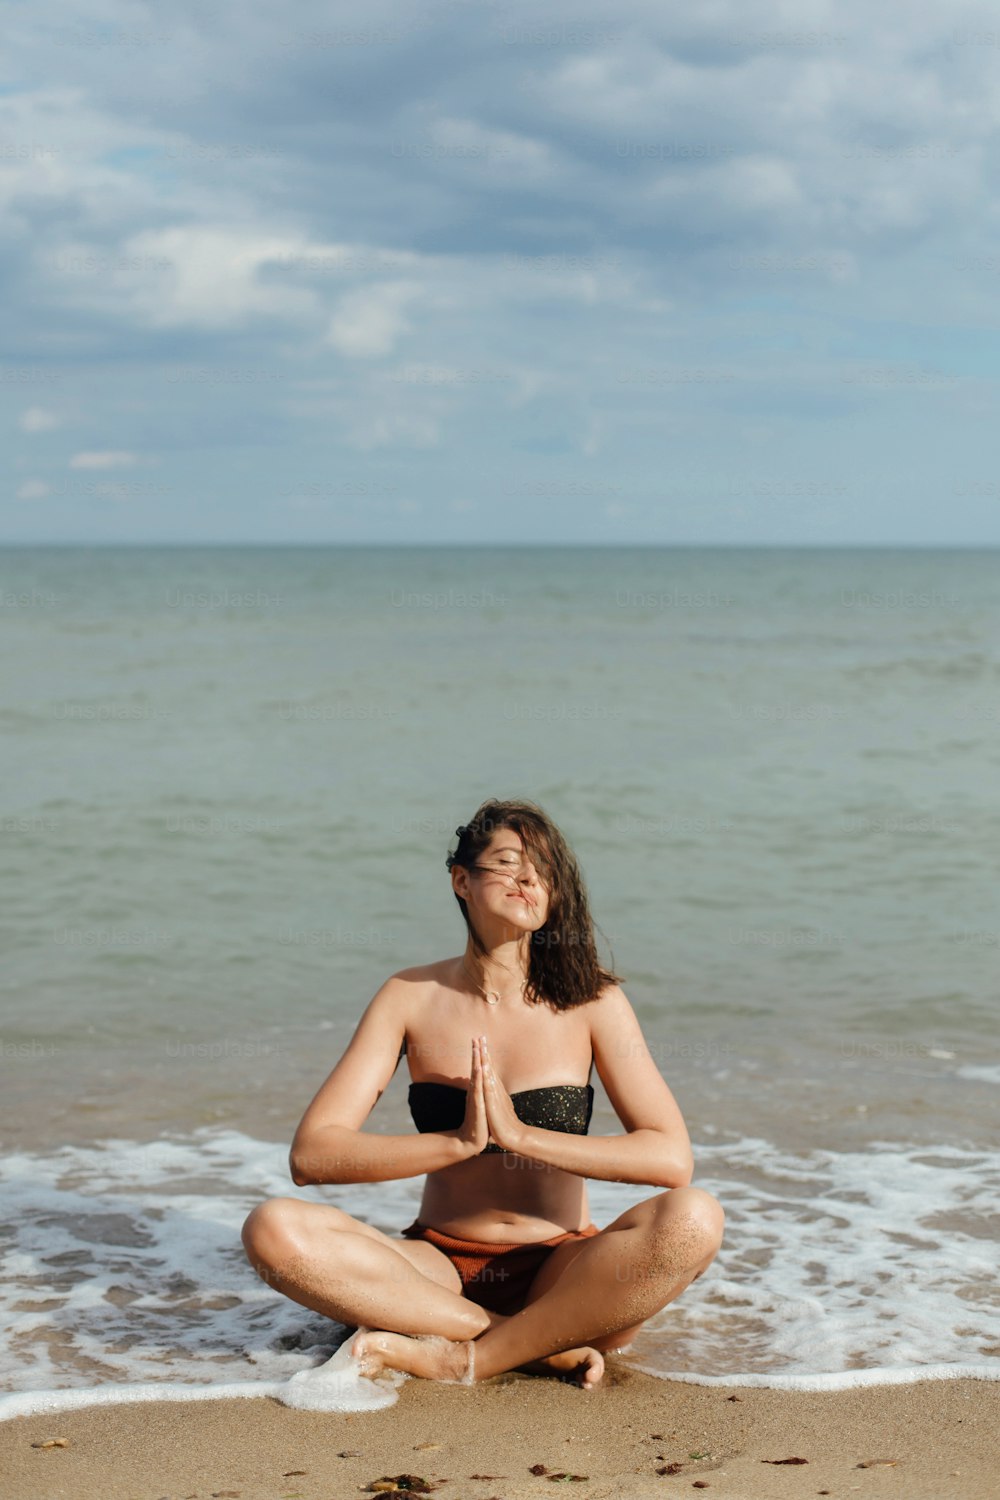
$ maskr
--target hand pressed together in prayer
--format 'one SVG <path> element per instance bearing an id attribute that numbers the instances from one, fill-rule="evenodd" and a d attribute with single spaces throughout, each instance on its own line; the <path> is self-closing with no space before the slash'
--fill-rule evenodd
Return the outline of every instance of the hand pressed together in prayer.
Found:
<path id="1" fill-rule="evenodd" d="M 485 1035 L 473 1039 L 474 1054 L 478 1047 L 480 1061 L 479 1076 L 484 1104 L 491 1140 L 506 1151 L 517 1152 L 525 1142 L 526 1127 L 516 1114 L 509 1092 L 497 1076 L 488 1052 L 488 1044 Z M 472 1083 L 476 1083 L 476 1071 L 473 1067 Z"/>

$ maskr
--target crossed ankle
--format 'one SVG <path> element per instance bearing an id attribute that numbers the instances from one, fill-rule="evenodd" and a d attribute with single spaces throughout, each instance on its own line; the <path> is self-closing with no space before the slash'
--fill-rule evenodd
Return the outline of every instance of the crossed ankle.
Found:
<path id="1" fill-rule="evenodd" d="M 456 1383 L 466 1385 L 474 1385 L 474 1345 L 472 1340 L 460 1341 L 451 1340 L 441 1335 L 428 1333 L 413 1335 L 414 1339 L 439 1344 L 451 1349 L 455 1348 L 460 1342 L 466 1350 L 464 1374 L 452 1378 L 443 1377 L 444 1383 Z"/>
<path id="2" fill-rule="evenodd" d="M 460 1375 L 448 1380 L 447 1385 L 454 1386 L 475 1386 L 475 1345 L 470 1338 L 466 1338 L 461 1347 L 465 1350 L 465 1368 Z"/>

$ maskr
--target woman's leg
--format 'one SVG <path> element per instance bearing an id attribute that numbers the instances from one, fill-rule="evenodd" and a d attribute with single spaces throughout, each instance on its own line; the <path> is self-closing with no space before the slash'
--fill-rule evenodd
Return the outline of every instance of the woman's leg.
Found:
<path id="1" fill-rule="evenodd" d="M 245 1221 L 242 1238 L 249 1260 L 262 1279 L 289 1298 L 349 1326 L 405 1335 L 434 1333 L 440 1337 L 438 1352 L 451 1354 L 450 1374 L 443 1366 L 438 1378 L 463 1378 L 468 1364 L 465 1341 L 505 1320 L 504 1315 L 481 1308 L 464 1297 L 461 1278 L 448 1256 L 427 1241 L 393 1238 L 333 1207 L 278 1197 L 258 1205 Z M 574 1348 L 531 1362 L 534 1373 L 579 1373 L 581 1379 L 600 1379 L 604 1362 L 594 1349 Z"/>
<path id="2" fill-rule="evenodd" d="M 331 1205 L 314 1204 L 292 1198 L 273 1198 L 258 1205 L 246 1219 L 241 1235 L 249 1260 L 264 1281 L 293 1300 L 347 1326 L 394 1330 L 406 1335 L 438 1334 L 449 1340 L 470 1340 L 491 1326 L 494 1316 L 462 1296 L 462 1281 L 447 1255 L 426 1241 L 394 1239 Z"/>
<path id="3" fill-rule="evenodd" d="M 520 1367 L 542 1356 L 599 1341 L 609 1348 L 625 1341 L 645 1320 L 674 1300 L 711 1263 L 722 1241 L 724 1213 L 716 1199 L 698 1187 L 669 1189 L 628 1209 L 597 1236 L 556 1247 L 536 1278 L 530 1295 L 540 1292 L 517 1314 L 484 1331 L 474 1342 L 474 1377 L 482 1379 Z M 387 1365 L 431 1378 L 450 1378 L 455 1362 L 453 1353 L 391 1334 L 363 1336 L 354 1346 L 372 1371 Z"/>

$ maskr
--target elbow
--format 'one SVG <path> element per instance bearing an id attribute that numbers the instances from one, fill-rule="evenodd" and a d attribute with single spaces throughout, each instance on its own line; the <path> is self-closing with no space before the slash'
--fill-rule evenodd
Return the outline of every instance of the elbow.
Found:
<path id="1" fill-rule="evenodd" d="M 694 1169 L 693 1157 L 689 1142 L 679 1149 L 677 1139 L 663 1131 L 647 1130 L 645 1134 L 642 1161 L 642 1175 L 634 1180 L 667 1190 L 690 1185 Z"/>
<path id="2" fill-rule="evenodd" d="M 310 1161 L 308 1155 L 303 1151 L 301 1146 L 293 1142 L 288 1159 L 289 1170 L 292 1181 L 297 1186 L 311 1185 L 316 1180 L 310 1171 Z"/>
<path id="3" fill-rule="evenodd" d="M 691 1184 L 694 1173 L 693 1157 L 689 1150 L 682 1157 L 667 1159 L 661 1185 L 668 1189 L 687 1187 Z"/>
<path id="4" fill-rule="evenodd" d="M 288 1160 L 290 1175 L 296 1186 L 341 1184 L 355 1180 L 351 1175 L 352 1157 L 343 1153 L 343 1143 L 335 1133 L 331 1139 L 329 1126 L 318 1134 L 313 1133 L 306 1137 L 293 1139 Z"/>
<path id="5" fill-rule="evenodd" d="M 309 1180 L 299 1164 L 298 1160 L 294 1155 L 290 1154 L 289 1159 L 289 1172 L 293 1183 L 297 1186 L 303 1186 L 308 1185 Z"/>
<path id="6" fill-rule="evenodd" d="M 694 1177 L 694 1158 L 690 1151 L 685 1151 L 680 1160 L 673 1163 L 673 1180 L 669 1187 L 676 1188 L 691 1188 L 691 1181 Z"/>
<path id="7" fill-rule="evenodd" d="M 671 1162 L 664 1165 L 662 1170 L 653 1178 L 648 1179 L 650 1185 L 665 1190 L 687 1187 L 691 1184 L 693 1173 L 683 1169 L 675 1163 Z"/>

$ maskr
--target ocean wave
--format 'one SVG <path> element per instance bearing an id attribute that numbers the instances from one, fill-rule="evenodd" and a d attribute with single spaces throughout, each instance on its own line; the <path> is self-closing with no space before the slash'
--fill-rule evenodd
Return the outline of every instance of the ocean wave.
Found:
<path id="1" fill-rule="evenodd" d="M 8 1211 L 3 1318 L 9 1337 L 1 1378 L 0 1418 L 98 1401 L 264 1394 L 334 1410 L 338 1401 L 395 1399 L 391 1391 L 367 1389 L 345 1351 L 334 1366 L 346 1329 L 265 1287 L 249 1267 L 238 1238 L 242 1220 L 256 1201 L 276 1195 L 339 1205 L 393 1236 L 415 1215 L 418 1190 L 408 1181 L 322 1188 L 292 1188 L 287 1179 L 287 1147 L 208 1126 L 185 1137 L 140 1142 L 116 1140 L 44 1154 L 11 1154 L 0 1167 Z M 1000 1308 L 987 1225 L 1000 1209 L 1000 1157 L 990 1153 L 876 1142 L 867 1152 L 786 1151 L 763 1139 L 743 1137 L 698 1147 L 699 1183 L 719 1197 L 727 1213 L 726 1242 L 709 1272 L 648 1324 L 621 1360 L 663 1378 L 808 1389 L 972 1374 L 994 1379 L 1000 1371 Z M 640 1185 L 589 1182 L 591 1214 L 602 1227 L 650 1191 Z"/>
<path id="2" fill-rule="evenodd" d="M 855 681 L 866 684 L 894 677 L 904 677 L 935 680 L 963 680 L 986 677 L 991 679 L 1000 676 L 1000 662 L 982 650 L 954 654 L 931 656 L 903 656 L 879 662 L 864 663 L 843 669 L 843 676 L 848 682 Z"/>

